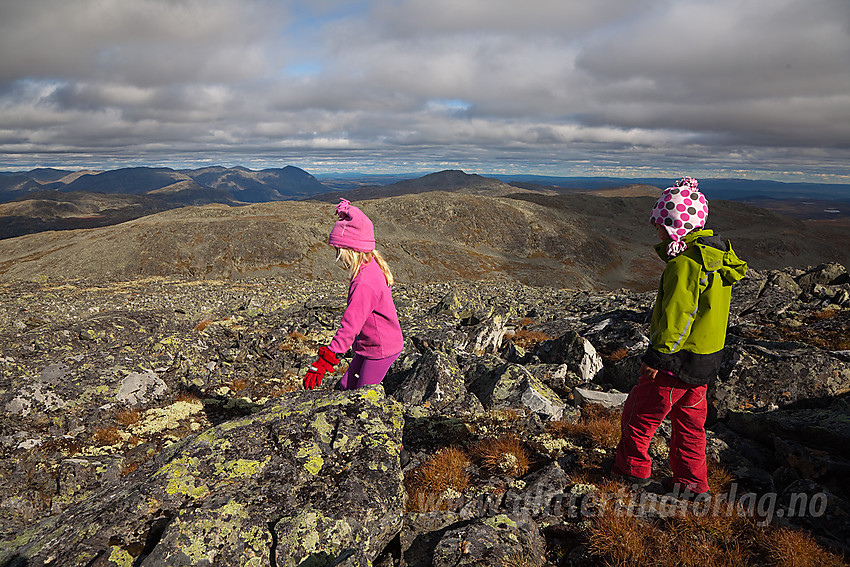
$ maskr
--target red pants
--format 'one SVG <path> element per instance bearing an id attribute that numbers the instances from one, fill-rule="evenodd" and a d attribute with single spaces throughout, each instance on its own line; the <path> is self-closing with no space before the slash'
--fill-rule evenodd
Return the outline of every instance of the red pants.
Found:
<path id="1" fill-rule="evenodd" d="M 674 481 L 696 493 L 708 492 L 706 456 L 706 435 L 704 427 L 707 415 L 706 386 L 691 386 L 671 375 L 659 372 L 654 380 L 644 375 L 630 392 L 623 409 L 621 424 L 621 439 L 616 450 L 616 465 L 621 473 L 640 478 L 648 478 L 651 474 L 651 460 L 648 454 L 650 442 L 655 432 L 664 419 L 669 414 L 672 427 L 669 461 Z"/>

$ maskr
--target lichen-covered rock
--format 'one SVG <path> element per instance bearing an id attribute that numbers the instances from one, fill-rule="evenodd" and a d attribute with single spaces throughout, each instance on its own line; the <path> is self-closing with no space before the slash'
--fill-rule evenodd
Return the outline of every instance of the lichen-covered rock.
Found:
<path id="1" fill-rule="evenodd" d="M 457 412 L 463 409 L 483 409 L 476 399 L 467 392 L 461 371 L 456 361 L 444 353 L 428 350 L 418 359 L 405 379 L 393 392 L 394 397 L 405 404 L 408 409 L 412 406 L 420 406 L 429 412 L 438 413 L 444 412 L 450 408 Z"/>
<path id="2" fill-rule="evenodd" d="M 125 404 L 129 406 L 135 406 L 142 405 L 163 396 L 168 390 L 168 385 L 154 372 L 149 370 L 145 372 L 131 372 L 122 380 L 116 396 L 117 401 Z"/>
<path id="3" fill-rule="evenodd" d="M 813 268 L 797 278 L 796 280 L 801 289 L 811 292 L 815 285 L 834 285 L 844 283 L 847 281 L 848 274 L 846 268 L 840 264 L 836 263 L 826 263 Z"/>
<path id="4" fill-rule="evenodd" d="M 785 312 L 794 305 L 802 290 L 792 276 L 785 272 L 774 270 L 767 275 L 766 280 L 760 287 L 757 297 L 750 295 L 743 297 L 741 293 L 736 293 L 735 297 L 742 306 L 741 314 L 764 312 L 769 312 L 775 315 Z M 739 313 L 738 308 L 734 312 Z"/>
<path id="5" fill-rule="evenodd" d="M 433 552 L 433 567 L 473 566 L 488 567 L 495 565 L 503 565 L 512 560 L 517 562 L 524 559 L 531 564 L 537 563 L 545 555 L 544 540 L 536 523 L 528 516 L 508 514 L 499 514 L 494 516 L 467 521 L 451 528 L 443 533 Z"/>
<path id="6" fill-rule="evenodd" d="M 728 348 L 726 361 L 719 377 L 711 387 L 709 395 L 718 418 L 723 418 L 731 411 L 743 411 L 759 408 L 781 407 L 803 400 L 829 398 L 850 390 L 850 363 L 829 353 L 808 348 L 799 343 L 777 343 L 762 341 L 757 344 L 735 345 Z"/>
<path id="7" fill-rule="evenodd" d="M 469 384 L 469 390 L 476 395 L 486 409 L 503 408 L 525 408 L 554 420 L 561 419 L 564 412 L 565 404 L 555 392 L 532 374 L 524 366 L 512 364 L 505 364 L 492 373 L 479 376 L 473 383 Z"/>
<path id="8" fill-rule="evenodd" d="M 593 345 L 586 339 L 574 331 L 569 331 L 557 339 L 541 342 L 535 352 L 543 363 L 568 364 L 568 373 L 565 381 L 567 386 L 575 386 L 601 380 L 603 369 L 603 362 Z"/>
<path id="9" fill-rule="evenodd" d="M 514 487 L 508 490 L 504 497 L 504 508 L 516 515 L 529 515 L 542 527 L 558 523 L 562 519 L 564 512 L 564 496 L 572 483 L 570 477 L 556 460 L 541 469 L 527 475 L 521 480 L 521 486 Z"/>
<path id="10" fill-rule="evenodd" d="M 576 399 L 576 403 L 581 405 L 590 404 L 596 404 L 608 408 L 614 408 L 623 406 L 629 394 L 613 391 L 598 391 L 582 388 L 575 388 L 573 391 Z"/>
<path id="11" fill-rule="evenodd" d="M 352 549 L 371 561 L 400 530 L 404 499 L 398 455 L 403 423 L 400 404 L 384 397 L 380 386 L 348 392 L 315 391 L 292 394 L 257 414 L 222 424 L 176 443 L 129 475 L 103 487 L 101 491 L 62 513 L 24 531 L 0 547 L 0 563 L 11 565 L 135 564 L 140 565 L 307 565 L 342 556 Z"/>

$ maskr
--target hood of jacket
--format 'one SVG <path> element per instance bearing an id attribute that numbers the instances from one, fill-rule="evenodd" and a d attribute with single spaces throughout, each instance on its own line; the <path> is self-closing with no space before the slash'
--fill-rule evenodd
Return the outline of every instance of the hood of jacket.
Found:
<path id="1" fill-rule="evenodd" d="M 718 271 L 725 282 L 730 285 L 742 279 L 746 274 L 747 266 L 746 262 L 737 257 L 729 241 L 714 235 L 712 230 L 703 229 L 694 231 L 685 236 L 683 240 L 688 247 L 683 254 L 700 263 L 707 272 Z M 665 262 L 670 261 L 666 252 L 666 243 L 660 243 L 654 246 L 656 251 Z"/>

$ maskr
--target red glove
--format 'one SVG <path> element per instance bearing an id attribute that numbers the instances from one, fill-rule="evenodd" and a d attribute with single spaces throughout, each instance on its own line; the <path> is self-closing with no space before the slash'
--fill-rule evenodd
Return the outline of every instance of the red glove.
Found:
<path id="1" fill-rule="evenodd" d="M 318 351 L 319 357 L 315 363 L 309 368 L 304 378 L 304 385 L 305 389 L 311 390 L 320 385 L 325 374 L 330 371 L 332 372 L 334 368 L 339 362 L 337 354 L 325 347 L 321 347 Z"/>

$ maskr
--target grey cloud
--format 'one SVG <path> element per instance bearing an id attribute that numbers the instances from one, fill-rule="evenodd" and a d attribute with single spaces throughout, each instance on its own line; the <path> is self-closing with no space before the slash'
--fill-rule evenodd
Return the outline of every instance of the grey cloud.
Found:
<path id="1" fill-rule="evenodd" d="M 0 59 L 0 82 L 8 82 L 23 77 L 50 78 L 120 78 L 135 84 L 156 84 L 165 81 L 200 79 L 224 81 L 233 76 L 244 77 L 267 70 L 258 42 L 272 38 L 287 17 L 273 0 L 225 0 L 212 3 L 195 0 L 114 0 L 94 1 L 32 0 L 17 2 L 9 0 L 3 3 L 0 21 L 0 51 L 16 55 Z"/>
<path id="2" fill-rule="evenodd" d="M 43 159 L 50 151 L 101 155 L 106 163 L 198 151 L 195 159 L 241 159 L 244 164 L 315 155 L 318 163 L 407 163 L 446 162 L 537 164 L 588 172 L 604 168 L 673 168 L 682 161 L 711 168 L 771 167 L 809 171 L 818 163 L 834 173 L 850 155 L 850 4 L 845 0 L 676 0 L 574 2 L 559 0 L 383 0 L 361 1 L 187 0 L 91 1 L 31 0 L 0 5 L 0 50 L 14 55 L 0 59 L 0 152 L 9 160 Z"/>

